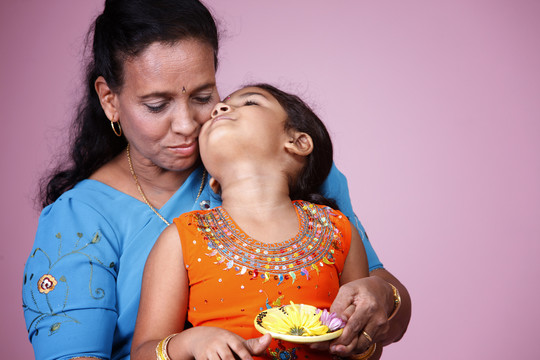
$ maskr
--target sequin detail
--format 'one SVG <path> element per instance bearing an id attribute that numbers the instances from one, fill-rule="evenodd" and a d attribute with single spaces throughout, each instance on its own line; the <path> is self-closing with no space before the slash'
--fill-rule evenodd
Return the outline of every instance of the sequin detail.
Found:
<path id="1" fill-rule="evenodd" d="M 206 200 L 202 200 L 199 204 L 201 210 L 206 210 L 210 208 L 210 201 Z"/>
<path id="2" fill-rule="evenodd" d="M 342 233 L 332 224 L 331 217 L 338 216 L 330 207 L 319 207 L 308 202 L 294 201 L 300 225 L 298 234 L 294 237 L 282 242 L 266 244 L 249 237 L 237 226 L 225 210 L 221 206 L 204 213 L 196 213 L 192 215 L 199 231 L 207 243 L 208 251 L 207 255 L 215 258 L 215 264 L 223 264 L 223 270 L 237 271 L 237 275 L 247 275 L 254 279 L 260 277 L 265 282 L 272 280 L 280 284 L 284 281 L 295 281 L 298 276 L 304 276 L 309 280 L 314 274 L 318 275 L 321 267 L 334 264 L 335 260 L 333 255 L 335 251 L 343 251 L 342 240 Z"/>

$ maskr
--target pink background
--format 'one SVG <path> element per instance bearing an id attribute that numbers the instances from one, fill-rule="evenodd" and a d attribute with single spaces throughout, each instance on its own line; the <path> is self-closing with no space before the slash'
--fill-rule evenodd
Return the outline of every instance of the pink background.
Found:
<path id="1" fill-rule="evenodd" d="M 384 359 L 534 359 L 540 355 L 537 331 L 540 318 L 539 291 L 540 219 L 540 2 L 534 0 L 374 1 L 211 1 L 207 1 L 224 31 L 218 80 L 222 96 L 248 81 L 269 81 L 300 94 L 312 104 L 330 128 L 336 148 L 336 164 L 348 175 L 354 206 L 384 264 L 406 284 L 413 297 L 413 318 L 404 340 L 385 349 Z M 32 202 L 38 179 L 49 166 L 58 145 L 64 142 L 79 86 L 82 42 L 89 23 L 102 7 L 103 0 L 3 0 L 0 6 L 0 71 L 2 200 L 0 270 L 3 276 L 0 339 L 3 358 L 30 359 L 33 351 L 27 339 L 20 299 L 23 265 L 31 249 L 38 213 Z"/>

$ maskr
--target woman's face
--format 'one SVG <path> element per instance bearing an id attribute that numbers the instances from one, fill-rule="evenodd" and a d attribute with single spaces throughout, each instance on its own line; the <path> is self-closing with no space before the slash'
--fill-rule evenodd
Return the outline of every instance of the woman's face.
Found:
<path id="1" fill-rule="evenodd" d="M 287 114 L 280 104 L 270 93 L 263 89 L 255 87 L 248 87 L 237 91 L 223 101 L 217 104 L 212 112 L 212 118 L 203 127 L 201 131 L 201 154 L 206 165 L 212 174 L 211 168 L 213 162 L 222 163 L 221 156 L 238 161 L 243 157 L 265 161 L 270 161 L 276 158 L 289 138 L 284 126 L 287 118 Z"/>
<path id="2" fill-rule="evenodd" d="M 208 120 L 215 105 L 220 99 L 216 87 L 213 50 L 210 45 L 194 39 L 186 39 L 173 44 L 153 43 L 135 58 L 126 60 L 124 64 L 124 84 L 115 98 L 118 116 L 125 136 L 131 145 L 133 158 L 167 170 L 178 171 L 190 170 L 196 163 L 199 155 L 198 136 L 202 124 Z"/>

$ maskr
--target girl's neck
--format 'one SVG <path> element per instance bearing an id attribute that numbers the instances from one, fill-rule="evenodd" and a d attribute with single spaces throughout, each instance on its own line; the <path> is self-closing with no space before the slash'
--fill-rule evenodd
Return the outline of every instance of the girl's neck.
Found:
<path id="1" fill-rule="evenodd" d="M 253 179 L 247 178 L 222 186 L 222 192 L 221 196 L 224 207 L 231 210 L 235 208 L 246 209 L 267 208 L 271 209 L 282 204 L 290 202 L 288 188 L 284 188 L 275 182 L 269 179 L 257 178 Z"/>
<path id="2" fill-rule="evenodd" d="M 259 241 L 269 243 L 283 241 L 296 235 L 298 231 L 298 220 L 295 209 L 289 196 L 288 181 L 286 175 L 277 172 L 273 173 L 234 176 L 235 179 L 221 184 L 222 206 L 246 234 Z"/>

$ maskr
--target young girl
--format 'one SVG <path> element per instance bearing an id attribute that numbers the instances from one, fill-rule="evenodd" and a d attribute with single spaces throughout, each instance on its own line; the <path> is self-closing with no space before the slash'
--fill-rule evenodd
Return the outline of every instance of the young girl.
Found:
<path id="1" fill-rule="evenodd" d="M 176 359 L 252 359 L 251 355 L 277 359 L 328 359 L 330 354 L 312 351 L 309 346 L 271 339 L 269 335 L 261 336 L 253 325 L 255 317 L 264 309 L 293 303 L 313 305 L 318 308 L 329 308 L 341 285 L 368 275 L 367 261 L 361 240 L 356 230 L 340 212 L 331 208 L 332 202 L 316 194 L 332 166 L 332 145 L 327 131 L 321 121 L 302 100 L 268 85 L 261 84 L 242 88 L 216 105 L 209 121 L 204 124 L 199 135 L 201 158 L 213 179 L 212 186 L 222 197 L 222 206 L 215 209 L 191 212 L 176 218 L 158 239 L 147 261 L 144 273 L 140 305 L 132 348 L 132 359 L 165 358 Z M 193 328 L 184 329 L 186 315 Z"/>

